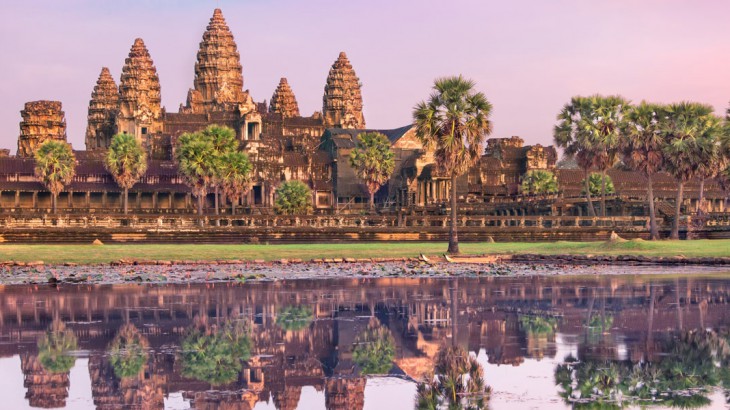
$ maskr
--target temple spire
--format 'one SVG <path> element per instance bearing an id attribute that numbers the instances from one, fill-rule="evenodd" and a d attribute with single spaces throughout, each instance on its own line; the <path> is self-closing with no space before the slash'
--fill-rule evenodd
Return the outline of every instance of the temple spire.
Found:
<path id="1" fill-rule="evenodd" d="M 283 118 L 299 117 L 300 115 L 298 104 L 294 94 L 286 78 L 281 78 L 279 83 L 271 99 L 269 108 L 269 112 L 281 114 Z"/>
<path id="2" fill-rule="evenodd" d="M 103 67 L 91 95 L 88 111 L 86 137 L 86 149 L 90 151 L 100 149 L 108 148 L 111 141 L 111 137 L 116 133 L 116 124 L 115 124 L 119 101 L 119 91 L 110 71 L 107 67 Z"/>
<path id="3" fill-rule="evenodd" d="M 356 75 L 345 53 L 341 52 L 329 71 L 324 91 L 323 104 L 323 108 L 324 122 L 326 127 L 361 129 L 365 129 L 365 122 L 362 110 L 363 105 L 361 93 L 361 88 L 359 79 Z"/>
<path id="4" fill-rule="evenodd" d="M 123 67 L 119 88 L 120 96 L 119 113 L 117 119 L 117 131 L 135 135 L 139 140 L 146 139 L 148 134 L 162 132 L 161 93 L 159 78 L 152 59 L 144 42 L 141 38 L 137 38 L 132 47 Z"/>
<path id="5" fill-rule="evenodd" d="M 220 9 L 216 7 L 200 43 L 195 66 L 195 76 L 193 89 L 188 93 L 187 108 L 193 112 L 201 113 L 219 110 L 227 104 L 239 104 L 247 101 L 247 95 L 243 91 L 243 77 L 240 56 L 233 36 L 226 22 Z"/>

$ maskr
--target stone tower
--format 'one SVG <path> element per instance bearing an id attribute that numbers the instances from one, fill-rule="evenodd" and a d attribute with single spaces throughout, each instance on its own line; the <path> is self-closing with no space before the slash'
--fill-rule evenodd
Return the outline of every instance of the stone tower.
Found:
<path id="1" fill-rule="evenodd" d="M 146 141 L 148 135 L 162 132 L 162 121 L 161 96 L 159 78 L 155 67 L 143 40 L 139 38 L 135 41 L 125 62 L 122 72 L 119 89 L 120 95 L 119 112 L 116 119 L 117 131 L 131 134 L 141 141 Z"/>
<path id="2" fill-rule="evenodd" d="M 243 90 L 243 77 L 240 56 L 233 36 L 226 22 L 220 9 L 215 9 L 214 13 L 200 43 L 195 69 L 194 88 L 189 91 L 187 101 L 187 109 L 195 113 L 207 113 L 213 111 L 226 110 L 248 102 L 248 96 Z"/>
<path id="3" fill-rule="evenodd" d="M 341 52 L 338 58 L 330 69 L 324 91 L 323 104 L 323 113 L 325 126 L 328 127 L 354 129 L 365 129 L 365 122 L 362 111 L 363 104 L 359 79 L 356 75 L 345 53 Z"/>
<path id="4" fill-rule="evenodd" d="M 283 118 L 299 117 L 300 115 L 298 104 L 294 94 L 286 78 L 282 78 L 273 95 L 270 103 L 269 112 L 281 114 Z"/>
<path id="5" fill-rule="evenodd" d="M 88 112 L 88 123 L 86 133 L 86 149 L 90 151 L 108 148 L 110 144 L 112 136 L 116 133 L 116 119 L 119 101 L 119 90 L 107 67 L 103 67 L 99 77 L 91 95 Z"/>
<path id="6" fill-rule="evenodd" d="M 39 146 L 43 143 L 49 140 L 57 140 L 65 142 L 67 137 L 66 132 L 65 114 L 62 110 L 62 103 L 58 101 L 41 101 L 26 102 L 24 109 L 21 112 L 22 121 L 20 123 L 20 134 L 18 138 L 18 146 L 17 155 L 20 157 L 32 157 Z"/>

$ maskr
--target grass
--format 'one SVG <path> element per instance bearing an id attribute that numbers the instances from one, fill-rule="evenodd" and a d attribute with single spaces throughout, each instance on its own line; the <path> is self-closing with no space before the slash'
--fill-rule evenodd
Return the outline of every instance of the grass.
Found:
<path id="1" fill-rule="evenodd" d="M 388 243 L 373 243 L 301 244 L 271 245 L 225 244 L 200 245 L 196 244 L 119 244 L 98 246 L 73 244 L 55 245 L 34 245 L 0 244 L 0 261 L 18 261 L 22 262 L 43 261 L 48 264 L 69 263 L 87 264 L 106 263 L 121 259 L 146 260 L 251 260 L 258 259 L 271 260 L 299 258 L 305 260 L 320 258 L 416 257 L 421 253 L 428 255 L 440 255 L 446 251 L 447 243 L 414 243 L 410 242 Z M 635 255 L 654 256 L 717 257 L 730 257 L 730 240 L 696 240 L 692 241 L 658 241 L 592 242 L 490 243 L 460 243 L 461 250 L 464 255 L 485 254 L 514 254 L 518 253 L 549 254 Z"/>

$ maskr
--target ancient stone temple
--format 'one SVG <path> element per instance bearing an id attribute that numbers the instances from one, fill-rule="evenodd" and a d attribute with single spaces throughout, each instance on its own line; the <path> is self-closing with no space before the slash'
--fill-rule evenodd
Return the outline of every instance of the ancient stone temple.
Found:
<path id="1" fill-rule="evenodd" d="M 324 90 L 323 105 L 323 112 L 325 127 L 356 129 L 365 129 L 365 122 L 362 111 L 363 107 L 360 82 L 345 53 L 341 52 L 329 72 Z"/>
<path id="2" fill-rule="evenodd" d="M 123 66 L 119 89 L 120 93 L 120 103 L 119 112 L 116 123 L 117 132 L 124 132 L 134 135 L 138 140 L 145 141 L 148 135 L 161 132 L 162 126 L 161 94 L 159 78 L 152 59 L 142 39 L 137 37 Z"/>
<path id="3" fill-rule="evenodd" d="M 243 91 L 243 78 L 239 52 L 233 36 L 226 22 L 220 9 L 215 9 L 214 13 L 200 43 L 195 70 L 194 88 L 188 92 L 187 109 L 193 113 L 205 113 L 229 109 L 240 104 L 248 104 L 252 107 L 253 103 L 248 93 Z"/>
<path id="4" fill-rule="evenodd" d="M 86 149 L 90 151 L 108 148 L 110 144 L 112 136 L 116 133 L 116 118 L 119 101 L 119 90 L 107 67 L 103 67 L 99 77 L 91 95 L 88 112 L 88 122 L 86 134 Z"/>
<path id="5" fill-rule="evenodd" d="M 18 140 L 18 146 L 17 155 L 20 157 L 32 157 L 39 145 L 49 140 L 55 140 L 66 141 L 66 128 L 65 115 L 63 111 L 61 102 L 55 101 L 35 101 L 26 103 L 24 108 L 21 112 L 20 134 Z"/>
<path id="6" fill-rule="evenodd" d="M 270 102 L 269 112 L 279 114 L 284 118 L 300 117 L 300 114 L 298 104 L 294 94 L 286 78 L 281 78 L 280 82 L 275 91 Z"/>

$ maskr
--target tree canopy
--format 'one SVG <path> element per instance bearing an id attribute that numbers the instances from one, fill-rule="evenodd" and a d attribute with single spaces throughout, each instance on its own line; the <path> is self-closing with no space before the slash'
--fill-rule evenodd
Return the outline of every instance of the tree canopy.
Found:
<path id="1" fill-rule="evenodd" d="M 300 181 L 292 180 L 282 183 L 276 190 L 275 209 L 277 213 L 290 215 L 301 214 L 307 214 L 311 212 L 312 208 L 312 196 L 311 191 L 307 185 Z"/>
<path id="2" fill-rule="evenodd" d="M 354 170 L 356 175 L 360 180 L 364 181 L 369 193 L 369 201 L 371 210 L 374 206 L 374 195 L 380 188 L 384 184 L 388 181 L 395 167 L 395 156 L 391 148 L 389 139 L 384 134 L 376 132 L 368 132 L 357 135 L 355 148 L 350 153 L 349 161 Z"/>

